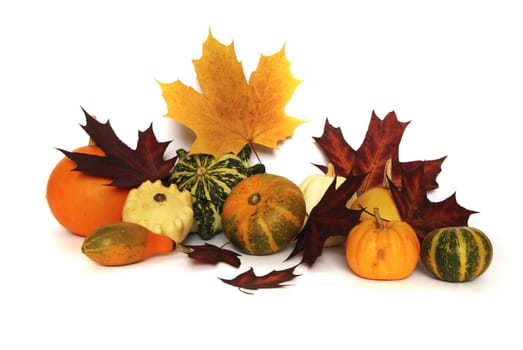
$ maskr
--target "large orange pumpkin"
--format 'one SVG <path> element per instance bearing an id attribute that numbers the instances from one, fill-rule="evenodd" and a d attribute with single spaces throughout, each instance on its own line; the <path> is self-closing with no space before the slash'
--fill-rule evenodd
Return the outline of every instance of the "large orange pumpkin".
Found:
<path id="1" fill-rule="evenodd" d="M 403 221 L 382 221 L 379 215 L 379 211 L 375 211 L 375 220 L 371 219 L 363 221 L 357 225 L 349 232 L 346 243 L 346 257 L 348 264 L 353 272 L 363 278 L 379 280 L 398 280 L 408 277 L 414 270 L 419 259 L 420 249 L 420 243 L 414 229 L 407 223 Z"/>
<path id="2" fill-rule="evenodd" d="M 240 181 L 232 190 L 224 202 L 222 213 L 222 224 L 225 235 L 242 252 L 253 255 L 263 255 L 275 253 L 285 248 L 298 234 L 305 218 L 305 203 L 302 192 L 298 186 L 288 179 L 278 175 L 264 173 L 251 176 Z"/>
<path id="3" fill-rule="evenodd" d="M 129 190 L 107 185 L 112 181 L 106 178 L 92 176 L 78 171 L 73 171 L 77 164 L 68 157 L 64 157 L 53 169 L 48 179 L 46 194 L 47 203 L 56 220 L 65 228 L 71 232 L 80 236 L 86 236 L 97 227 L 122 220 L 122 210 Z M 105 152 L 96 146 L 84 146 L 73 150 L 76 152 L 103 156 Z"/>

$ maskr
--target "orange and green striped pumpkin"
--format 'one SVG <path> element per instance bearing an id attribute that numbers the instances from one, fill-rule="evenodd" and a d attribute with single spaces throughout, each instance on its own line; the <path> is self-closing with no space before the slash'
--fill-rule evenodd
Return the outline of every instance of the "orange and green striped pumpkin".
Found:
<path id="1" fill-rule="evenodd" d="M 225 201 L 222 212 L 222 224 L 224 233 L 234 246 L 243 252 L 252 255 L 265 255 L 275 253 L 282 250 L 289 245 L 299 232 L 305 219 L 305 203 L 302 192 L 298 186 L 287 178 L 277 175 L 264 173 L 251 176 L 240 181 L 232 190 Z"/>
<path id="2" fill-rule="evenodd" d="M 493 247 L 487 235 L 481 231 L 475 228 L 467 226 L 459 227 L 448 227 L 436 229 L 432 231 L 423 239 L 421 247 L 421 260 L 424 266 L 438 279 L 451 282 L 463 282 L 473 280 L 487 270 L 493 258 Z"/>

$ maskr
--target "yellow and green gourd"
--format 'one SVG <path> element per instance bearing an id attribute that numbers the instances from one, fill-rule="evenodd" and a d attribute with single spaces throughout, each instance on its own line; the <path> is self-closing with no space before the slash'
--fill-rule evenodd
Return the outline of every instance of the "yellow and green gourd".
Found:
<path id="1" fill-rule="evenodd" d="M 493 256 L 493 247 L 487 235 L 481 231 L 475 228 L 467 226 L 459 227 L 448 227 L 436 229 L 430 232 L 423 240 L 421 246 L 421 260 L 423 264 L 432 275 L 441 280 L 452 282 L 464 282 L 473 280 L 485 272 L 491 263 Z"/>

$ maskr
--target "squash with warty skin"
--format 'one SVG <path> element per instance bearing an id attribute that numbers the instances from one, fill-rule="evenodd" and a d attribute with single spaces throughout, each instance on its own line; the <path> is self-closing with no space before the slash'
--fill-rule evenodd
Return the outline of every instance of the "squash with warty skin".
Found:
<path id="1" fill-rule="evenodd" d="M 179 159 L 168 182 L 176 184 L 179 189 L 189 191 L 192 195 L 193 201 L 194 223 L 190 231 L 197 233 L 202 239 L 207 240 L 212 238 L 218 233 L 222 231 L 221 213 L 224 202 L 234 186 L 240 181 L 252 175 L 266 172 L 263 164 L 250 165 L 250 158 L 252 150 L 248 144 L 238 154 L 228 153 L 216 159 L 212 154 L 190 154 L 181 148 L 177 152 Z"/>
<path id="2" fill-rule="evenodd" d="M 192 196 L 187 190 L 180 191 L 175 184 L 171 184 L 167 187 L 162 184 L 160 180 L 153 181 L 146 180 L 138 187 L 130 190 L 123 208 L 122 215 L 123 221 L 138 224 L 157 234 L 163 234 L 169 237 L 178 244 L 183 242 L 187 236 L 193 224 L 194 216 L 192 206 Z"/>
<path id="3" fill-rule="evenodd" d="M 423 264 L 432 275 L 438 279 L 450 282 L 464 282 L 473 280 L 485 272 L 489 266 L 493 257 L 493 246 L 486 234 L 476 228 L 465 226 L 459 227 L 448 227 L 436 229 L 432 231 L 424 237 L 421 246 L 421 260 Z"/>

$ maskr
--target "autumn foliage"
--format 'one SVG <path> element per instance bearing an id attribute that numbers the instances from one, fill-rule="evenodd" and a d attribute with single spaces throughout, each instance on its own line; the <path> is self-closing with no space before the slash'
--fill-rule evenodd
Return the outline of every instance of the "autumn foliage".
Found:
<path id="1" fill-rule="evenodd" d="M 348 199 L 377 186 L 389 186 L 402 220 L 414 228 L 420 241 L 433 229 L 445 226 L 466 226 L 470 215 L 476 213 L 459 205 L 454 194 L 441 202 L 431 202 L 427 194 L 438 187 L 437 177 L 446 156 L 431 160 L 399 160 L 399 149 L 403 135 L 409 123 L 399 121 L 394 110 L 381 119 L 373 112 L 362 144 L 356 149 L 344 138 L 341 128 L 333 126 L 326 118 L 322 135 L 311 137 L 324 155 L 326 162 L 334 165 L 336 175 L 346 177 L 346 181 L 336 189 L 335 179 L 316 206 L 312 209 L 306 223 L 297 236 L 287 261 L 301 254 L 301 259 L 293 266 L 258 276 L 252 267 L 234 278 L 220 280 L 243 290 L 253 290 L 279 287 L 298 276 L 294 270 L 301 264 L 312 266 L 323 253 L 325 240 L 332 236 L 346 236 L 360 221 L 361 210 L 347 209 L 346 204 Z M 241 62 L 237 59 L 233 43 L 225 45 L 216 40 L 210 31 L 204 44 L 201 58 L 193 60 L 199 86 L 198 90 L 178 80 L 171 83 L 159 83 L 167 108 L 166 116 L 188 127 L 196 136 L 189 153 L 211 154 L 217 158 L 230 151 L 236 154 L 247 144 L 276 149 L 279 143 L 292 136 L 296 128 L 305 121 L 285 114 L 285 107 L 301 81 L 292 76 L 284 48 L 269 56 L 262 55 L 255 70 L 247 80 Z M 178 157 L 166 158 L 165 152 L 170 142 L 159 142 L 155 136 L 151 127 L 138 133 L 138 143 L 134 149 L 124 144 L 117 136 L 109 122 L 101 123 L 84 111 L 87 123 L 82 126 L 98 147 L 76 149 L 72 152 L 60 150 L 67 156 L 50 175 L 47 196 L 51 210 L 61 224 L 78 234 L 85 235 L 99 224 L 121 219 L 121 209 L 129 189 L 137 187 L 145 180 L 155 181 L 168 178 L 174 170 Z M 236 268 L 241 266 L 241 255 L 231 250 L 209 244 L 185 246 L 184 250 L 192 260 L 205 264 L 225 263 Z M 326 164 L 316 164 L 319 169 L 326 171 Z M 86 194 L 86 188 L 100 192 Z"/>
<path id="2" fill-rule="evenodd" d="M 262 56 L 255 71 L 247 82 L 241 63 L 237 60 L 233 43 L 227 46 L 220 43 L 210 33 L 203 47 L 202 58 L 193 61 L 197 76 L 200 92 L 178 80 L 172 83 L 160 83 L 168 110 L 166 115 L 191 129 L 197 136 L 191 147 L 191 153 L 207 153 L 218 157 L 228 152 L 238 153 L 245 144 L 259 144 L 269 148 L 278 148 L 278 142 L 291 136 L 295 128 L 304 121 L 286 115 L 284 108 L 300 82 L 290 74 L 290 63 L 285 56 L 284 48 L 271 56 Z"/>
<path id="3" fill-rule="evenodd" d="M 170 142 L 159 142 L 153 132 L 152 124 L 144 131 L 139 131 L 137 145 L 134 150 L 120 140 L 114 131 L 109 121 L 102 123 L 82 109 L 87 122 L 82 127 L 90 137 L 93 142 L 102 150 L 103 154 L 85 154 L 81 152 L 60 150 L 76 164 L 76 170 L 90 175 L 112 179 L 108 185 L 128 189 L 137 187 L 146 180 L 153 182 L 164 178 L 170 173 L 176 161 L 176 157 L 164 159 L 166 150 Z"/>
<path id="4" fill-rule="evenodd" d="M 341 129 L 333 127 L 326 119 L 323 135 L 314 138 L 329 162 L 333 163 L 337 172 L 343 174 L 352 171 L 355 175 L 364 176 L 357 193 L 362 193 L 371 188 L 383 185 L 386 164 L 389 159 L 392 161 L 391 174 L 387 179 L 402 219 L 410 224 L 415 229 L 420 240 L 434 228 L 449 226 L 466 226 L 470 215 L 476 212 L 467 209 L 458 204 L 454 195 L 440 202 L 435 203 L 428 200 L 428 192 L 439 187 L 436 179 L 441 170 L 441 166 L 446 156 L 433 160 L 399 161 L 399 148 L 403 134 L 408 123 L 398 121 L 395 112 L 388 113 L 383 120 L 379 119 L 373 111 L 366 136 L 357 151 L 344 139 Z M 326 167 L 318 166 L 323 169 Z"/>

